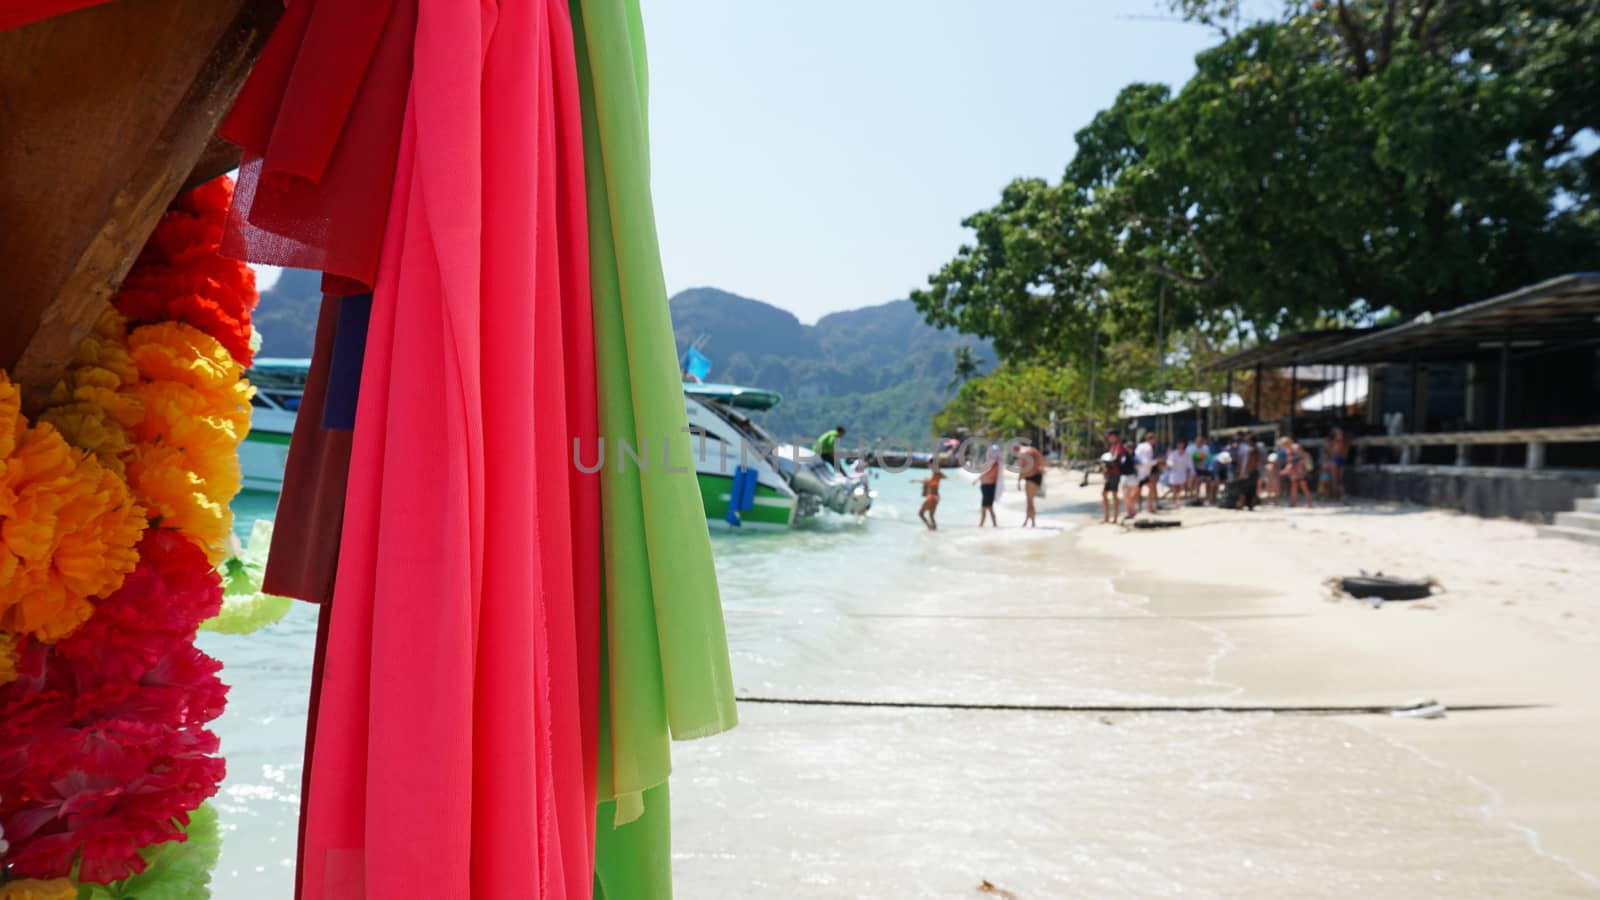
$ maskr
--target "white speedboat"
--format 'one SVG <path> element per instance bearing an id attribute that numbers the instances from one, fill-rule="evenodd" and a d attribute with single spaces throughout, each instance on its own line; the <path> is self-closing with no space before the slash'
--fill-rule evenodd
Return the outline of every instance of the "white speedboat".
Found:
<path id="1" fill-rule="evenodd" d="M 811 517 L 826 509 L 841 514 L 863 515 L 871 505 L 871 494 L 863 482 L 848 477 L 816 456 L 811 450 L 778 442 L 748 415 L 752 412 L 764 412 L 782 402 L 779 393 L 754 388 L 715 384 L 684 384 L 685 400 L 691 434 L 691 446 L 707 520 L 740 527 L 787 528 L 800 518 Z M 733 516 L 728 515 L 742 471 L 754 472 L 754 494 L 744 492 Z"/>
<path id="2" fill-rule="evenodd" d="M 239 450 L 244 488 L 251 490 L 277 492 L 281 490 L 289 445 L 309 369 L 310 359 L 258 358 L 247 373 L 255 389 L 252 405 L 251 428 Z"/>

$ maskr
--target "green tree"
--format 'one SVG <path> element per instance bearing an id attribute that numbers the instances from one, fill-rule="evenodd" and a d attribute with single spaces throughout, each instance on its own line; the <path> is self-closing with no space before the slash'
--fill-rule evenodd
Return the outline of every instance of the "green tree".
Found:
<path id="1" fill-rule="evenodd" d="M 1456 305 L 1600 262 L 1600 215 L 1593 196 L 1600 169 L 1593 133 L 1600 120 L 1600 0 L 1290 0 L 1277 20 L 1242 24 L 1232 0 L 1173 0 L 1175 9 L 1220 27 L 1222 40 L 1198 56 L 1196 76 L 1176 95 L 1159 85 L 1132 85 L 1077 135 L 1077 151 L 1058 183 L 1022 178 L 1005 187 L 998 204 L 963 221 L 974 237 L 912 297 L 930 323 L 992 338 L 1002 357 L 1084 361 L 1098 322 L 1125 337 L 1194 331 L 1215 344 L 1326 320 L 1360 319 L 1386 307 L 1407 315 Z"/>
<path id="2" fill-rule="evenodd" d="M 954 376 L 947 386 L 947 390 L 966 383 L 982 372 L 982 362 L 975 354 L 970 346 L 963 346 L 955 349 L 953 353 L 954 359 Z"/>

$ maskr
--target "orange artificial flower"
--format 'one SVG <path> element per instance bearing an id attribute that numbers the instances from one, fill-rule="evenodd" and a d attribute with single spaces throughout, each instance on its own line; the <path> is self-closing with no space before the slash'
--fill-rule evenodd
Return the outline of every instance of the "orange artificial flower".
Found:
<path id="1" fill-rule="evenodd" d="M 27 879 L 0 883 L 0 900 L 76 900 L 78 889 L 67 877 L 47 880 Z"/>

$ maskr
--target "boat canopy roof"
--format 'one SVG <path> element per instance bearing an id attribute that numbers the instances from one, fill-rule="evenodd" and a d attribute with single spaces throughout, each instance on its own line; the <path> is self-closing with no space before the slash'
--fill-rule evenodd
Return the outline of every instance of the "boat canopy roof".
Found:
<path id="1" fill-rule="evenodd" d="M 310 367 L 310 359 L 282 358 L 256 358 L 249 370 L 250 377 L 258 389 L 303 389 Z"/>
<path id="2" fill-rule="evenodd" d="M 752 410 L 765 410 L 773 408 L 781 402 L 782 396 L 777 392 L 755 388 L 723 384 L 706 384 L 684 383 L 685 394 L 717 403 L 729 407 Z"/>

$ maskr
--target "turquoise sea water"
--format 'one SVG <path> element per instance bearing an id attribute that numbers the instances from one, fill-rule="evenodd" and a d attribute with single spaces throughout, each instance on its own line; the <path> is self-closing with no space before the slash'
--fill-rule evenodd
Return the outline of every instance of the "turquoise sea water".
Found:
<path id="1" fill-rule="evenodd" d="M 216 725 L 228 763 L 228 777 L 217 800 L 227 840 L 217 875 L 218 897 L 279 898 L 291 896 L 304 732 L 318 610 L 310 604 L 297 603 L 285 620 L 251 636 L 201 634 L 200 647 L 225 662 L 224 679 L 231 686 L 227 710 Z M 920 489 L 912 482 L 920 473 L 877 477 L 873 486 L 880 494 L 874 518 L 864 522 L 825 515 L 789 533 L 733 533 L 718 524 L 712 530 L 734 655 L 754 671 L 781 664 L 790 650 L 741 639 L 759 609 L 772 603 L 812 603 L 826 590 L 796 575 L 830 567 L 838 571 L 869 571 L 896 542 L 923 537 L 916 515 Z M 257 518 L 271 518 L 278 498 L 272 493 L 244 492 L 234 501 L 235 531 L 244 539 Z M 975 518 L 977 489 L 946 479 L 947 506 L 961 506 L 965 519 Z"/>
<path id="2" fill-rule="evenodd" d="M 1261 897 L 1585 896 L 1596 887 L 1537 851 L 1537 841 L 1493 818 L 1493 796 L 1481 785 L 1347 720 L 1264 715 L 1108 716 L 936 709 L 826 707 L 740 703 L 741 725 L 728 734 L 675 746 L 673 799 L 675 895 L 682 899 L 963 897 L 986 879 L 1025 898 L 1186 896 Z M 1017 492 L 1001 497 L 999 531 L 976 529 L 978 491 L 960 472 L 945 481 L 940 532 L 928 533 L 916 520 L 919 473 L 878 476 L 874 512 L 865 522 L 825 516 L 787 533 L 730 533 L 716 525 L 713 541 L 738 694 L 747 698 L 982 704 L 1215 703 L 1240 694 L 1214 674 L 1231 647 L 1225 632 L 1179 613 L 1249 611 L 1251 597 L 1185 592 L 1146 597 L 1116 590 L 1116 569 L 1077 548 L 1073 532 L 1099 517 L 1056 476 L 1038 530 L 1020 531 Z M 286 900 L 292 885 L 304 729 L 316 609 L 299 603 L 284 622 L 251 636 L 202 635 L 201 645 L 224 661 L 230 706 L 217 724 L 230 770 L 217 802 L 226 833 L 215 896 L 229 900 Z M 272 495 L 246 494 L 234 503 L 241 534 L 274 508 Z"/>

